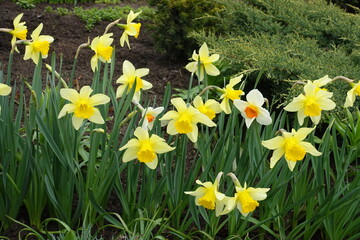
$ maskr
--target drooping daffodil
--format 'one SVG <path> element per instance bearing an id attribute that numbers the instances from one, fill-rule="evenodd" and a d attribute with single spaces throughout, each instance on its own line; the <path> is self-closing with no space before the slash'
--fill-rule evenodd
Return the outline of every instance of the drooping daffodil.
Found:
<path id="1" fill-rule="evenodd" d="M 47 35 L 40 35 L 41 32 L 43 28 L 43 24 L 41 22 L 38 27 L 34 30 L 30 36 L 31 36 L 32 41 L 26 45 L 25 49 L 24 60 L 32 59 L 36 66 L 39 62 L 39 57 L 45 58 L 49 55 L 48 54 L 50 48 L 50 44 L 54 41 L 54 37 Z"/>
<path id="2" fill-rule="evenodd" d="M 109 45 L 111 45 L 113 41 L 112 37 L 113 33 L 108 33 L 101 36 L 98 36 L 93 39 L 90 46 L 93 51 L 95 52 L 95 54 L 91 59 L 91 66 L 93 73 L 98 67 L 98 60 L 99 60 L 104 63 L 110 63 L 113 49 L 113 47 Z"/>
<path id="3" fill-rule="evenodd" d="M 226 88 L 221 89 L 222 94 L 223 93 L 220 97 L 221 100 L 222 98 L 222 102 L 220 104 L 221 109 L 227 114 L 229 114 L 231 113 L 231 109 L 229 101 L 230 100 L 235 101 L 233 100 L 240 99 L 241 94 L 242 95 L 244 95 L 244 92 L 240 89 L 236 90 L 235 91 L 234 86 L 240 82 L 243 76 L 244 75 L 240 75 L 240 76 L 230 79 L 229 85 L 228 83 L 225 87 Z"/>
<path id="4" fill-rule="evenodd" d="M 201 206 L 207 209 L 213 210 L 215 209 L 216 216 L 219 216 L 222 211 L 225 204 L 224 205 L 224 200 L 226 197 L 223 193 L 219 192 L 219 188 L 220 180 L 223 174 L 223 172 L 219 172 L 213 184 L 211 181 L 204 182 L 197 180 L 196 179 L 196 183 L 202 186 L 198 188 L 194 191 L 186 191 L 185 194 L 189 194 L 190 195 L 195 196 L 195 203 L 197 206 Z"/>
<path id="5" fill-rule="evenodd" d="M 127 88 L 127 90 L 126 95 L 130 92 L 132 88 L 134 83 L 136 82 L 134 95 L 133 97 L 133 101 L 140 102 L 141 90 L 147 90 L 153 87 L 151 83 L 147 81 L 142 79 L 142 77 L 146 76 L 149 72 L 149 68 L 145 68 L 135 69 L 135 68 L 133 64 L 127 60 L 126 59 L 123 63 L 123 75 L 115 82 L 121 84 L 117 89 L 116 93 L 116 97 L 118 98 L 122 96 L 126 88 Z"/>
<path id="6" fill-rule="evenodd" d="M 108 103 L 111 99 L 109 97 L 103 94 L 97 94 L 90 96 L 93 90 L 88 86 L 83 86 L 78 93 L 75 89 L 65 88 L 61 89 L 60 92 L 61 97 L 71 102 L 72 103 L 65 104 L 60 112 L 58 116 L 59 119 L 69 113 L 74 113 L 72 117 L 72 124 L 77 131 L 81 126 L 84 120 L 87 119 L 92 122 L 99 124 L 103 124 L 105 122 L 99 110 L 96 106 Z"/>
<path id="7" fill-rule="evenodd" d="M 11 87 L 5 84 L 1 83 L 0 84 L 0 96 L 5 96 L 9 95 L 12 89 Z"/>
<path id="8" fill-rule="evenodd" d="M 20 22 L 21 19 L 23 15 L 23 13 L 20 13 L 13 21 L 13 23 L 14 29 L 10 30 L 10 32 L 9 33 L 13 35 L 11 42 L 11 45 L 14 46 L 16 41 L 16 39 L 25 40 L 26 40 L 27 34 L 28 31 L 26 25 L 25 27 L 26 22 Z M 19 52 L 16 46 L 14 47 L 15 51 Z"/>
<path id="9" fill-rule="evenodd" d="M 216 62 L 219 58 L 219 54 L 213 54 L 209 57 L 209 51 L 208 47 L 206 43 L 203 43 L 199 50 L 199 54 L 198 55 L 194 49 L 194 51 L 192 55 L 192 60 L 195 60 L 192 62 L 188 63 L 185 67 L 186 69 L 192 73 L 196 73 L 198 77 L 199 81 L 203 81 L 205 73 L 211 76 L 216 76 L 220 74 L 220 72 L 214 64 L 213 66 L 213 62 Z"/>
<path id="10" fill-rule="evenodd" d="M 121 151 L 126 150 L 122 158 L 123 162 L 128 162 L 132 160 L 137 159 L 141 162 L 145 163 L 150 169 L 156 169 L 158 162 L 158 158 L 157 154 L 162 154 L 174 150 L 175 148 L 170 146 L 166 143 L 164 139 L 154 134 L 153 133 L 150 137 L 148 131 L 140 127 L 135 130 L 134 134 L 136 138 L 130 139 L 124 146 L 119 149 Z"/>
<path id="11" fill-rule="evenodd" d="M 311 143 L 303 141 L 307 136 L 311 132 L 316 128 L 301 128 L 297 131 L 293 129 L 290 133 L 282 129 L 282 136 L 277 136 L 274 138 L 264 141 L 262 141 L 262 145 L 267 148 L 274 151 L 270 160 L 270 168 L 273 168 L 283 155 L 284 155 L 286 161 L 290 170 L 293 171 L 297 161 L 303 160 L 306 154 L 309 153 L 314 156 L 320 156 L 322 153 L 316 150 L 316 149 Z"/>
<path id="12" fill-rule="evenodd" d="M 125 43 L 126 42 L 129 49 L 130 49 L 129 38 L 128 36 L 133 36 L 136 38 L 137 38 L 140 32 L 141 23 L 133 23 L 133 21 L 141 12 L 142 11 L 135 13 L 131 10 L 127 17 L 127 21 L 126 24 L 120 24 L 118 25 L 124 29 L 124 31 L 121 37 L 120 38 L 120 45 L 123 47 Z"/>
<path id="13" fill-rule="evenodd" d="M 350 82 L 349 83 L 352 88 L 347 92 L 347 94 L 345 102 L 344 107 L 352 107 L 356 99 L 356 96 L 360 96 L 360 80 L 358 83 L 354 83 Z"/>
<path id="14" fill-rule="evenodd" d="M 166 113 L 160 120 L 163 121 L 168 121 L 167 128 L 167 133 L 171 135 L 182 134 L 186 134 L 192 142 L 197 142 L 198 136 L 198 130 L 197 123 L 202 123 L 210 127 L 216 126 L 216 124 L 207 116 L 189 104 L 186 104 L 182 98 L 175 98 L 170 101 L 175 107 L 177 111 L 173 110 Z"/>
<path id="15" fill-rule="evenodd" d="M 301 94 L 293 99 L 293 101 L 288 104 L 284 109 L 290 112 L 297 112 L 298 121 L 300 125 L 303 125 L 305 117 L 309 116 L 314 124 L 318 124 L 321 118 L 321 110 L 330 110 L 335 109 L 336 105 L 330 98 L 332 97 L 333 93 L 326 90 L 320 89 L 315 83 L 309 83 L 304 86 L 304 94 Z"/>
<path id="16" fill-rule="evenodd" d="M 196 96 L 193 101 L 193 103 L 194 107 L 202 113 L 209 117 L 210 119 L 211 120 L 215 118 L 216 114 L 220 113 L 222 110 L 219 103 L 216 100 L 212 99 L 206 100 L 205 104 L 200 96 Z"/>
<path id="17" fill-rule="evenodd" d="M 261 201 L 267 198 L 267 193 L 271 188 L 259 188 L 247 187 L 246 182 L 243 187 L 237 178 L 232 172 L 227 175 L 230 176 L 235 184 L 235 188 L 236 192 L 233 197 L 227 197 L 226 202 L 226 206 L 221 214 L 221 215 L 226 214 L 233 210 L 235 207 L 239 210 L 242 215 L 246 217 L 250 213 L 254 211 L 259 205 L 258 201 Z"/>
<path id="18" fill-rule="evenodd" d="M 248 101 L 244 101 L 239 99 L 235 99 L 233 103 L 236 108 L 239 109 L 240 113 L 241 113 L 242 117 L 244 117 L 247 128 L 249 128 L 252 123 L 255 119 L 258 123 L 263 125 L 267 125 L 271 124 L 272 120 L 268 111 L 264 108 L 261 106 L 264 104 L 265 100 L 263 96 L 259 90 L 255 89 L 252 89 L 246 96 L 246 100 Z"/>

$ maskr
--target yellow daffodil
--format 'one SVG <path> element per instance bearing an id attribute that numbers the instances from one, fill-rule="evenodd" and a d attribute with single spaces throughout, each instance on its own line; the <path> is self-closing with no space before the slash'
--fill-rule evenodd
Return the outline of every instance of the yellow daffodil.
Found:
<path id="1" fill-rule="evenodd" d="M 142 111 L 142 115 L 143 121 L 142 128 L 145 129 L 152 130 L 156 118 L 162 111 L 163 113 L 164 107 L 159 107 L 155 108 L 149 107 Z"/>
<path id="2" fill-rule="evenodd" d="M 98 60 L 105 63 L 105 62 L 110 63 L 113 49 L 114 48 L 109 45 L 111 45 L 113 41 L 112 37 L 113 33 L 108 33 L 106 34 L 101 36 L 95 37 L 92 41 L 90 46 L 91 48 L 95 53 L 95 54 L 91 59 L 91 64 L 92 72 L 96 70 L 98 66 Z"/>
<path id="3" fill-rule="evenodd" d="M 212 99 L 207 100 L 205 104 L 200 96 L 196 96 L 193 101 L 193 103 L 194 107 L 202 113 L 209 117 L 211 120 L 215 118 L 216 114 L 220 113 L 222 111 L 219 103 L 216 101 Z"/>
<path id="4" fill-rule="evenodd" d="M 301 161 L 305 156 L 307 152 L 314 156 L 320 156 L 322 153 L 316 150 L 315 147 L 308 142 L 303 141 L 311 131 L 312 131 L 316 128 L 301 128 L 297 131 L 292 129 L 291 133 L 287 132 L 283 129 L 282 134 L 284 136 L 278 136 L 269 140 L 262 141 L 262 145 L 267 148 L 271 150 L 275 150 L 270 160 L 270 168 L 273 168 L 280 158 L 284 155 L 290 170 L 293 171 L 297 161 Z"/>
<path id="5" fill-rule="evenodd" d="M 229 101 L 230 100 L 235 101 L 233 100 L 240 99 L 241 94 L 242 95 L 244 95 L 244 92 L 240 89 L 236 90 L 235 91 L 234 86 L 240 82 L 243 76 L 243 75 L 238 76 L 238 77 L 231 79 L 230 80 L 229 84 L 228 84 L 221 90 L 223 94 L 220 97 L 221 100 L 222 98 L 222 102 L 220 104 L 221 109 L 227 114 L 229 114 L 231 113 L 231 109 Z"/>
<path id="6" fill-rule="evenodd" d="M 12 29 L 9 33 L 13 35 L 11 42 L 11 45 L 14 46 L 17 38 L 21 40 L 26 40 L 27 34 L 28 31 L 26 25 L 25 27 L 26 22 L 20 22 L 21 19 L 23 15 L 23 13 L 20 13 L 13 21 L 14 29 Z M 15 47 L 15 51 L 19 52 L 16 46 Z"/>
<path id="7" fill-rule="evenodd" d="M 169 121 L 167 127 L 167 133 L 171 135 L 179 134 L 186 134 L 192 142 L 196 142 L 198 137 L 198 130 L 197 123 L 202 123 L 210 127 L 216 126 L 216 124 L 207 117 L 207 116 L 191 106 L 186 104 L 183 99 L 179 98 L 175 98 L 170 101 L 175 107 L 177 111 L 172 110 L 166 113 L 160 120 L 163 121 Z"/>
<path id="8" fill-rule="evenodd" d="M 204 78 L 205 73 L 211 76 L 216 76 L 220 74 L 220 71 L 212 64 L 219 59 L 219 54 L 214 54 L 210 56 L 209 57 L 209 52 L 208 47 L 206 43 L 203 43 L 199 50 L 199 54 L 197 54 L 194 50 L 192 57 L 193 62 L 188 63 L 185 68 L 192 73 L 196 73 L 196 74 L 201 82 Z"/>
<path id="9" fill-rule="evenodd" d="M 226 206 L 221 214 L 221 215 L 226 214 L 231 211 L 236 207 L 245 218 L 249 213 L 254 211 L 259 205 L 258 201 L 266 199 L 267 193 L 271 188 L 255 188 L 251 187 L 247 188 L 246 182 L 243 188 L 238 179 L 232 172 L 227 175 L 230 176 L 235 184 L 235 188 L 236 192 L 234 197 L 227 197 L 226 202 Z"/>
<path id="10" fill-rule="evenodd" d="M 43 26 L 42 22 L 33 32 L 31 35 L 32 42 L 31 42 L 27 45 L 25 49 L 24 60 L 32 59 L 35 64 L 38 64 L 39 60 L 39 59 L 40 54 L 42 58 L 46 58 L 48 54 L 50 48 L 50 44 L 54 41 L 54 37 L 47 35 L 40 35 L 41 32 L 43 27 Z"/>
<path id="11" fill-rule="evenodd" d="M 97 94 L 90 96 L 93 90 L 89 86 L 85 86 L 81 88 L 79 94 L 75 89 L 65 88 L 61 89 L 60 92 L 61 97 L 71 102 L 72 103 L 65 104 L 57 117 L 60 118 L 69 113 L 74 113 L 72 118 L 72 122 L 75 129 L 78 130 L 82 124 L 85 119 L 87 119 L 92 122 L 99 124 L 103 124 L 105 122 L 99 110 L 94 106 L 96 106 L 108 103 L 111 99 L 109 97 L 103 94 Z"/>
<path id="12" fill-rule="evenodd" d="M 304 94 L 301 94 L 293 99 L 293 101 L 287 105 L 284 109 L 291 112 L 297 112 L 298 121 L 300 125 L 302 125 L 305 117 L 309 116 L 314 123 L 318 124 L 321 118 L 321 110 L 330 110 L 334 109 L 337 105 L 330 99 L 334 93 L 329 92 L 326 90 L 319 89 L 317 85 L 313 83 L 309 83 L 304 86 Z"/>
<path id="13" fill-rule="evenodd" d="M 356 96 L 360 96 L 360 81 L 357 83 L 349 83 L 352 88 L 347 92 L 347 95 L 346 100 L 344 106 L 345 107 L 352 107 L 355 101 L 356 97 Z"/>
<path id="14" fill-rule="evenodd" d="M 140 32 L 141 23 L 134 23 L 132 22 L 141 12 L 134 13 L 131 9 L 130 12 L 127 17 L 127 23 L 125 24 L 120 24 L 118 25 L 124 29 L 124 31 L 120 39 L 120 45 L 123 47 L 125 43 L 126 42 L 129 49 L 131 49 L 130 47 L 129 40 L 128 36 L 133 36 L 136 38 L 137 38 Z"/>
<path id="15" fill-rule="evenodd" d="M 195 191 L 186 191 L 185 194 L 189 194 L 190 195 L 195 196 L 195 204 L 198 206 L 202 206 L 207 209 L 213 210 L 215 209 L 216 216 L 219 216 L 222 210 L 223 210 L 224 202 L 225 195 L 222 193 L 218 191 L 219 186 L 221 177 L 223 174 L 223 172 L 219 172 L 214 182 L 215 183 L 209 182 L 204 182 L 204 183 L 199 180 L 195 180 L 197 184 L 202 185 L 202 187 L 198 187 Z"/>
<path id="16" fill-rule="evenodd" d="M 262 108 L 263 103 L 264 105 L 265 100 L 262 94 L 257 89 L 253 89 L 246 95 L 246 99 L 247 101 L 248 102 L 237 99 L 234 100 L 234 105 L 240 112 L 242 116 L 243 117 L 244 117 L 247 128 L 249 128 L 252 123 L 255 119 L 258 123 L 263 125 L 267 125 L 271 124 L 272 120 L 268 111 L 264 108 Z"/>
<path id="17" fill-rule="evenodd" d="M 140 89 L 141 90 L 147 90 L 151 88 L 152 88 L 152 84 L 142 79 L 142 77 L 148 74 L 149 73 L 149 69 L 148 68 L 144 68 L 136 69 L 135 68 L 132 63 L 126 60 L 123 63 L 123 75 L 115 82 L 122 84 L 117 89 L 116 93 L 116 97 L 118 98 L 122 96 L 126 88 L 127 88 L 127 94 L 130 92 L 136 80 L 135 92 L 133 98 L 134 101 L 139 102 L 141 93 Z"/>
<path id="18" fill-rule="evenodd" d="M 132 160 L 137 159 L 141 162 L 145 163 L 150 169 L 155 169 L 158 163 L 158 159 L 157 154 L 165 153 L 171 151 L 175 149 L 174 147 L 170 147 L 165 141 L 165 140 L 154 134 L 152 134 L 150 138 L 148 131 L 140 127 L 135 130 L 134 135 L 137 137 L 132 139 L 122 147 L 119 150 L 121 151 L 127 149 L 123 156 L 123 162 L 128 162 Z"/>
<path id="19" fill-rule="evenodd" d="M 11 91 L 11 87 L 8 86 L 8 85 L 1 83 L 0 84 L 0 96 L 5 96 L 9 95 Z"/>

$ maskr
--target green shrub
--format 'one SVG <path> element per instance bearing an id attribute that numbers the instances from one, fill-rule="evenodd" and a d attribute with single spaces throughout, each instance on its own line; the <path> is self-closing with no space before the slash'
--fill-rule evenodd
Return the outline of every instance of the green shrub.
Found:
<path id="1" fill-rule="evenodd" d="M 154 32 L 154 37 L 157 49 L 168 54 L 173 58 L 186 58 L 190 56 L 197 43 L 194 40 L 187 37 L 188 33 L 194 30 L 198 30 L 203 29 L 217 31 L 221 29 L 218 26 L 218 20 L 214 16 L 222 9 L 222 5 L 219 4 L 212 0 L 148 0 L 150 6 L 156 7 L 156 13 L 153 20 L 154 20 L 153 28 Z"/>
<path id="2" fill-rule="evenodd" d="M 225 74 L 234 74 L 247 70 L 252 70 L 252 74 L 248 75 L 248 81 L 254 81 L 261 73 L 261 79 L 258 88 L 266 90 L 269 97 L 279 100 L 283 97 L 289 97 L 289 88 L 298 80 L 304 79 L 315 80 L 327 75 L 331 77 L 342 75 L 352 79 L 360 79 L 359 57 L 360 27 L 359 16 L 347 13 L 332 4 L 328 5 L 325 1 L 280 0 L 276 1 L 266 0 L 245 0 L 243 1 L 222 1 L 226 9 L 218 19 L 227 34 L 210 34 L 204 31 L 200 32 L 193 31 L 191 35 L 200 43 L 207 42 L 213 51 L 221 55 L 221 64 L 226 67 Z M 334 90 L 334 98 L 338 106 L 337 110 L 341 111 L 349 85 L 341 81 L 337 81 L 328 86 L 329 90 Z"/>

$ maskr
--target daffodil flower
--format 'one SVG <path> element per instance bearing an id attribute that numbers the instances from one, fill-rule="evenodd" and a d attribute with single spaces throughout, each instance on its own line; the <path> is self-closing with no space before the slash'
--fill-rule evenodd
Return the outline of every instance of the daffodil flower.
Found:
<path id="1" fill-rule="evenodd" d="M 322 153 L 316 150 L 316 148 L 308 142 L 303 141 L 311 131 L 312 131 L 316 128 L 301 128 L 296 132 L 293 128 L 291 133 L 287 132 L 283 129 L 282 134 L 284 136 L 278 136 L 269 140 L 262 141 L 262 145 L 267 148 L 271 150 L 275 150 L 270 160 L 270 168 L 273 168 L 283 155 L 284 155 L 290 170 L 293 171 L 297 161 L 303 160 L 306 154 L 309 153 L 314 156 L 320 156 Z"/>
<path id="2" fill-rule="evenodd" d="M 103 124 L 105 122 L 99 110 L 94 106 L 96 106 L 108 103 L 111 99 L 109 97 L 103 94 L 97 94 L 90 96 L 93 90 L 89 86 L 85 86 L 81 88 L 79 94 L 75 89 L 65 88 L 61 89 L 60 92 L 61 97 L 71 102 L 72 103 L 65 104 L 60 112 L 58 116 L 59 119 L 68 113 L 74 113 L 72 118 L 72 122 L 75 129 L 78 130 L 82 124 L 85 119 L 87 119 L 92 122 L 99 124 Z"/>
<path id="3" fill-rule="evenodd" d="M 246 99 L 247 101 L 248 102 L 237 99 L 234 100 L 234 105 L 240 112 L 242 116 L 243 117 L 244 117 L 247 128 L 249 128 L 252 123 L 255 119 L 258 123 L 263 125 L 267 125 L 271 124 L 272 120 L 268 111 L 264 108 L 262 108 L 263 103 L 264 105 L 265 100 L 262 94 L 257 89 L 253 89 L 246 95 Z"/>
<path id="4" fill-rule="evenodd" d="M 196 109 L 190 105 L 186 104 L 183 99 L 179 98 L 175 98 L 170 101 L 174 105 L 177 111 L 173 110 L 166 113 L 159 121 L 169 121 L 167 127 L 167 133 L 171 135 L 175 135 L 179 133 L 182 134 L 186 134 L 192 142 L 197 142 L 198 134 L 198 130 L 197 123 L 202 123 L 210 127 L 216 126 L 216 124 L 212 121 L 207 116 Z"/>
<path id="5" fill-rule="evenodd" d="M 130 47 L 129 40 L 128 36 L 133 36 L 136 38 L 137 38 L 140 32 L 141 23 L 134 23 L 132 22 L 141 12 L 134 13 L 131 9 L 130 12 L 127 17 L 127 23 L 125 24 L 120 24 L 118 25 L 124 29 L 124 31 L 120 39 L 120 45 L 123 47 L 125 43 L 126 42 L 129 49 L 131 49 Z"/>
<path id="6" fill-rule="evenodd" d="M 41 32 L 43 27 L 43 26 L 42 22 L 33 32 L 31 35 L 32 42 L 29 43 L 25 48 L 24 60 L 32 59 L 35 64 L 38 64 L 39 60 L 39 59 L 40 54 L 42 58 L 46 58 L 48 54 L 50 48 L 50 44 L 54 41 L 54 37 L 47 35 L 40 35 Z"/>
<path id="7" fill-rule="evenodd" d="M 196 73 L 196 74 L 201 82 L 204 78 L 205 73 L 211 76 L 216 76 L 220 74 L 220 71 L 213 64 L 213 62 L 215 62 L 219 59 L 219 55 L 218 54 L 214 54 L 210 56 L 209 57 L 209 52 L 208 47 L 206 43 L 203 43 L 199 50 L 199 54 L 196 53 L 196 51 L 193 52 L 192 57 L 193 62 L 188 63 L 185 67 L 186 69 L 192 73 Z"/>
<path id="8" fill-rule="evenodd" d="M 209 117 L 210 119 L 211 120 L 215 118 L 216 114 L 220 113 L 222 110 L 219 103 L 213 99 L 206 100 L 205 104 L 200 96 L 196 96 L 193 101 L 193 103 L 194 107 L 202 113 Z"/>
<path id="9" fill-rule="evenodd" d="M 164 107 L 159 107 L 155 108 L 149 107 L 143 110 L 142 111 L 142 115 L 143 121 L 142 128 L 148 130 L 152 130 L 156 118 L 162 111 L 163 113 Z"/>
<path id="10" fill-rule="evenodd" d="M 349 83 L 352 88 L 347 92 L 347 96 L 345 102 L 344 107 L 352 107 L 355 101 L 356 97 L 356 96 L 360 96 L 360 81 L 357 83 Z"/>
<path id="11" fill-rule="evenodd" d="M 314 124 L 318 124 L 321 118 L 321 110 L 330 110 L 334 109 L 337 105 L 330 99 L 334 93 L 329 92 L 326 90 L 319 89 L 317 85 L 313 83 L 309 83 L 304 86 L 304 94 L 301 94 L 293 99 L 293 101 L 288 104 L 284 109 L 291 112 L 297 112 L 298 121 L 300 125 L 302 125 L 305 117 L 309 116 Z"/>
<path id="12" fill-rule="evenodd" d="M 237 178 L 232 172 L 227 175 L 230 176 L 235 184 L 235 188 L 236 192 L 233 197 L 227 197 L 226 202 L 226 206 L 223 211 L 220 215 L 226 214 L 235 209 L 235 207 L 239 210 L 242 215 L 246 217 L 249 213 L 253 212 L 259 205 L 258 201 L 261 201 L 267 198 L 267 193 L 271 188 L 259 188 L 247 187 L 246 182 L 242 188 L 242 186 Z"/>
<path id="13" fill-rule="evenodd" d="M 20 22 L 21 19 L 23 15 L 23 13 L 20 13 L 13 21 L 14 29 L 12 29 L 9 33 L 13 35 L 11 42 L 11 46 L 15 46 L 15 51 L 19 52 L 15 44 L 17 38 L 21 40 L 26 40 L 27 33 L 28 31 L 26 25 L 25 27 L 26 22 Z"/>
<path id="14" fill-rule="evenodd" d="M 11 87 L 8 86 L 8 85 L 1 83 L 0 84 L 0 96 L 5 96 L 9 95 L 11 91 Z"/>
<path id="15" fill-rule="evenodd" d="M 95 53 L 95 54 L 91 59 L 91 67 L 94 73 L 98 66 L 98 60 L 105 63 L 105 62 L 110 63 L 113 49 L 114 48 L 109 45 L 111 45 L 113 41 L 112 37 L 113 33 L 108 33 L 106 34 L 101 36 L 95 37 L 92 41 L 90 46 L 91 48 Z"/>
<path id="16" fill-rule="evenodd" d="M 146 76 L 149 72 L 149 68 L 145 68 L 135 69 L 135 68 L 132 63 L 127 60 L 126 59 L 123 63 L 123 75 L 115 82 L 122 84 L 117 89 L 116 93 L 116 97 L 118 98 L 122 96 L 126 88 L 127 88 L 127 94 L 130 92 L 136 80 L 135 92 L 133 97 L 133 101 L 139 102 L 141 93 L 140 89 L 141 90 L 147 90 L 151 88 L 152 88 L 152 84 L 142 79 L 142 77 Z"/>
<path id="17" fill-rule="evenodd" d="M 240 99 L 241 94 L 242 95 L 244 95 L 244 92 L 240 89 L 236 90 L 235 91 L 234 86 L 240 82 L 243 76 L 243 75 L 238 76 L 238 77 L 230 79 L 229 85 L 228 83 L 225 87 L 226 88 L 221 89 L 222 93 L 223 93 L 220 97 L 221 100 L 222 98 L 222 102 L 220 104 L 221 109 L 227 114 L 229 114 L 231 113 L 231 109 L 229 101 L 230 100 L 235 101 L 233 100 Z"/>
<path id="18" fill-rule="evenodd" d="M 195 196 L 195 203 L 197 206 L 201 206 L 207 209 L 213 210 L 215 209 L 216 216 L 219 216 L 224 206 L 225 205 L 223 200 L 224 200 L 226 196 L 218 190 L 219 188 L 220 181 L 221 177 L 223 174 L 223 172 L 219 172 L 214 182 L 215 183 L 209 182 L 204 182 L 204 183 L 199 180 L 196 180 L 197 185 L 198 183 L 202 187 L 198 187 L 195 191 L 186 191 L 185 194 L 189 194 L 190 195 Z"/>
<path id="19" fill-rule="evenodd" d="M 152 134 L 150 138 L 148 131 L 140 127 L 135 130 L 134 134 L 137 138 L 129 139 L 131 140 L 118 150 L 123 151 L 125 148 L 126 150 L 123 156 L 123 162 L 128 162 L 132 160 L 137 159 L 141 162 L 145 163 L 150 169 L 155 169 L 158 163 L 158 159 L 157 154 L 162 154 L 174 150 L 175 148 L 170 146 L 166 143 L 164 139 L 154 134 Z"/>

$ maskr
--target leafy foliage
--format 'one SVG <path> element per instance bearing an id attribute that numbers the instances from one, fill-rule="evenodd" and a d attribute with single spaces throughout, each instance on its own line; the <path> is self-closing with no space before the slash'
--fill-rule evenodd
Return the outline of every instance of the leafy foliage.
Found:
<path id="1" fill-rule="evenodd" d="M 219 4 L 212 0 L 184 0 L 180 1 L 176 0 L 148 0 L 150 6 L 156 7 L 156 13 L 153 20 L 154 20 L 153 28 L 154 32 L 154 37 L 156 41 L 156 46 L 159 50 L 167 53 L 173 58 L 182 58 L 187 57 L 192 54 L 192 49 L 195 49 L 196 43 L 191 39 L 187 37 L 188 33 L 194 30 L 204 29 L 216 31 L 220 29 L 217 26 L 217 19 L 213 17 L 220 11 L 222 10 L 222 5 Z"/>

